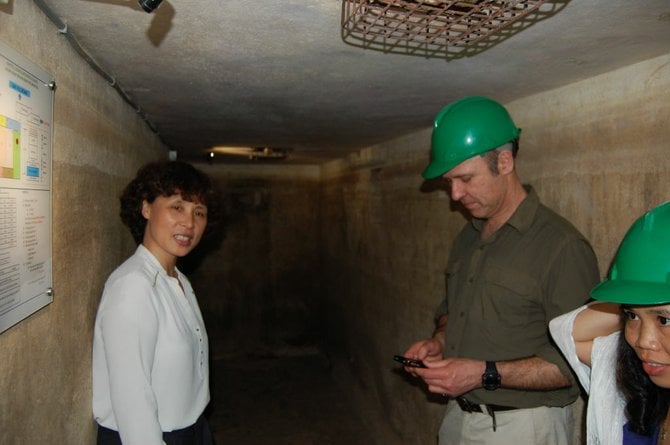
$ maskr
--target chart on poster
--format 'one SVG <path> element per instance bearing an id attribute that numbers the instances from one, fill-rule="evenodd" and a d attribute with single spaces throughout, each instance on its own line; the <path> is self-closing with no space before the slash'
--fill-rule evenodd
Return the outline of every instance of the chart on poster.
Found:
<path id="1" fill-rule="evenodd" d="M 52 165 L 53 101 L 56 82 L 52 76 L 4 43 L 0 41 L 0 333 L 14 325 L 53 301 L 52 276 L 51 203 Z"/>

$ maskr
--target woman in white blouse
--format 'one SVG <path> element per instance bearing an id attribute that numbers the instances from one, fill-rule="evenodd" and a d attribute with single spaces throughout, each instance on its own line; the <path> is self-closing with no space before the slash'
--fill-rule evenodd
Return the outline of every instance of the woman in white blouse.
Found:
<path id="1" fill-rule="evenodd" d="M 608 277 L 591 291 L 591 295 L 596 301 L 550 321 L 551 334 L 571 365 L 589 397 L 587 404 L 587 443 L 609 445 L 647 445 L 670 444 L 668 409 L 670 402 L 670 201 L 646 213 L 633 224 L 621 243 Z"/>
<path id="2" fill-rule="evenodd" d="M 177 269 L 177 259 L 190 253 L 202 239 L 217 203 L 213 185 L 205 174 L 184 162 L 159 162 L 145 165 L 138 172 L 136 178 L 127 185 L 121 197 L 121 219 L 129 228 L 138 246 L 134 254 L 115 270 L 107 280 L 99 306 L 94 331 L 93 354 L 93 413 L 98 426 L 97 444 L 152 445 L 203 445 L 213 443 L 203 412 L 209 401 L 208 340 L 200 310 L 189 280 Z"/>

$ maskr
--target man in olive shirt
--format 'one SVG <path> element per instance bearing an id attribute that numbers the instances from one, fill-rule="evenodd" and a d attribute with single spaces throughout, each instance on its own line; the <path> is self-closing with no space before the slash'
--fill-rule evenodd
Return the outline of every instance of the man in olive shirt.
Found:
<path id="1" fill-rule="evenodd" d="M 599 281 L 597 262 L 590 244 L 569 222 L 543 205 L 531 187 L 522 185 L 514 169 L 519 132 L 505 108 L 493 100 L 482 97 L 468 97 L 448 105 L 436 117 L 432 138 L 432 159 L 423 174 L 425 179 L 444 178 L 449 185 L 452 200 L 461 204 L 472 217 L 455 240 L 450 253 L 447 271 L 447 296 L 436 312 L 436 329 L 432 338 L 414 343 L 405 353 L 407 357 L 424 361 L 427 368 L 405 368 L 425 381 L 430 391 L 451 398 L 439 434 L 439 444 L 567 444 L 571 442 L 574 422 L 572 404 L 580 393 L 567 364 L 551 342 L 547 329 L 549 320 L 585 303 L 590 289 Z"/>

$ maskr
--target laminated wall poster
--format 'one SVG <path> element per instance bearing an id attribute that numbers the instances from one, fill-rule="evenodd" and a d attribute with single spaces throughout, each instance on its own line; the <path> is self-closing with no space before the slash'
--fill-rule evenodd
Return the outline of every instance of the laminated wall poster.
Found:
<path id="1" fill-rule="evenodd" d="M 52 165 L 53 103 L 55 84 L 53 77 L 0 41 L 0 333 L 53 301 L 52 283 L 51 200 Z"/>

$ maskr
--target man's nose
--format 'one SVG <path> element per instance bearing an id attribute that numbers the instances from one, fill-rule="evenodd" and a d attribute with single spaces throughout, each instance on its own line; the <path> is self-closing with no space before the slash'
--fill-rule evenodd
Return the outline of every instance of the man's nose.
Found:
<path id="1" fill-rule="evenodd" d="M 450 185 L 450 195 L 452 200 L 455 201 L 460 201 L 460 200 L 464 195 L 463 187 L 457 181 L 453 181 Z"/>

